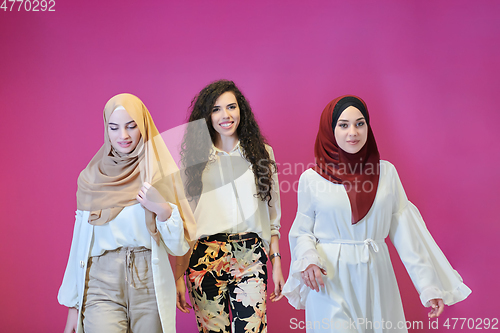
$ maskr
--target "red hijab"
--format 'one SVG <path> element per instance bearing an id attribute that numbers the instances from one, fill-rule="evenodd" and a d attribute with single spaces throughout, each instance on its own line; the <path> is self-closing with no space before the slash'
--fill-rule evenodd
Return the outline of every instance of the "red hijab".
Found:
<path id="1" fill-rule="evenodd" d="M 336 184 L 344 184 L 350 202 L 352 215 L 352 224 L 356 224 L 366 216 L 374 201 L 378 187 L 380 167 L 380 157 L 374 136 L 369 123 L 369 117 L 366 105 L 358 96 L 346 95 L 335 99 L 326 106 L 321 116 L 319 129 L 315 145 L 315 151 L 316 165 L 313 169 L 324 178 Z M 339 147 L 335 139 L 334 130 L 338 120 L 343 111 L 349 106 L 353 106 L 360 110 L 365 118 L 368 128 L 367 141 L 360 151 L 354 154 L 346 152 Z"/>

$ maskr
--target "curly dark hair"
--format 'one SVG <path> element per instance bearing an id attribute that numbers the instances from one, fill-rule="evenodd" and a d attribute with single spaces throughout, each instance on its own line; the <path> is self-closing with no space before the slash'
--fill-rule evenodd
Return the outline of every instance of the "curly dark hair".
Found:
<path id="1" fill-rule="evenodd" d="M 216 143 L 217 133 L 212 124 L 211 117 L 212 111 L 216 101 L 222 94 L 229 91 L 235 95 L 240 111 L 240 122 L 236 132 L 240 141 L 245 159 L 250 162 L 257 186 L 257 195 L 262 201 L 266 201 L 270 205 L 273 182 L 272 175 L 277 169 L 276 163 L 272 160 L 265 146 L 266 141 L 261 132 L 253 114 L 249 103 L 233 82 L 228 80 L 220 80 L 209 84 L 192 100 L 190 108 L 189 122 L 205 119 L 211 138 L 212 142 L 206 142 L 198 131 L 188 129 L 185 134 L 180 153 L 182 162 L 187 178 L 185 182 L 187 195 L 192 198 L 200 197 L 203 189 L 202 176 L 212 152 L 212 143 Z"/>

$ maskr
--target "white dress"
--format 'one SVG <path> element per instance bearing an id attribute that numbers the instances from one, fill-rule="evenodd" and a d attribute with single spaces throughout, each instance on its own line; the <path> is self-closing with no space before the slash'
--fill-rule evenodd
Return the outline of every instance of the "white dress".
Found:
<path id="1" fill-rule="evenodd" d="M 298 211 L 289 235 L 292 258 L 289 276 L 283 291 L 292 306 L 298 309 L 306 309 L 307 332 L 408 332 L 404 326 L 405 319 L 398 287 L 385 239 L 389 235 L 419 294 L 423 305 L 428 307 L 430 299 L 441 298 L 448 306 L 464 299 L 472 292 L 462 281 L 461 277 L 451 266 L 429 233 L 422 218 L 417 209 L 407 198 L 394 166 L 386 161 L 380 161 L 380 178 L 375 200 L 367 216 L 355 225 L 351 225 L 351 211 L 349 199 L 343 185 L 331 183 L 310 168 L 300 176 L 298 198 Z M 308 288 L 302 280 L 300 273 L 313 263 L 328 271 L 324 278 L 325 288 L 317 292 Z"/>

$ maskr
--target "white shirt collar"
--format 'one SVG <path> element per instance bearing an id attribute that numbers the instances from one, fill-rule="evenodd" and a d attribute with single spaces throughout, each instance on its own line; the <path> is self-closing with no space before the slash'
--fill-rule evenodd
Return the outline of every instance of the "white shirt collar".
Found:
<path id="1" fill-rule="evenodd" d="M 212 143 L 212 147 L 216 155 L 217 154 L 230 154 L 234 152 L 239 151 L 241 154 L 241 147 L 239 139 L 237 143 L 235 146 L 229 153 L 222 150 L 218 148 L 214 145 Z"/>

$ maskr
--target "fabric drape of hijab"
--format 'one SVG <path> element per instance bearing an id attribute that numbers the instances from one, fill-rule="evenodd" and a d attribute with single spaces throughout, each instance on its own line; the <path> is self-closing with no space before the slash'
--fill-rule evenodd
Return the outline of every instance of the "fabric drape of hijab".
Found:
<path id="1" fill-rule="evenodd" d="M 321 116 L 319 129 L 316 140 L 315 150 L 316 165 L 313 169 L 324 178 L 336 184 L 343 184 L 349 197 L 352 215 L 352 224 L 356 224 L 366 216 L 374 202 L 378 186 L 380 169 L 380 157 L 372 130 L 369 123 L 369 116 L 366 105 L 359 97 L 347 95 L 332 100 L 325 108 Z M 339 147 L 335 138 L 334 131 L 338 120 L 343 111 L 350 106 L 354 106 L 359 109 L 365 118 L 368 129 L 367 141 L 360 151 L 354 154 L 346 152 Z"/>
<path id="2" fill-rule="evenodd" d="M 89 223 L 97 226 L 102 225 L 112 220 L 121 212 L 124 207 L 137 204 L 136 197 L 144 181 L 152 184 L 168 202 L 177 205 L 184 224 L 185 236 L 191 245 L 195 234 L 195 223 L 193 214 L 185 197 L 179 170 L 155 125 L 149 112 L 140 99 L 130 94 L 119 94 L 110 99 L 104 107 L 104 144 L 81 173 L 78 179 L 77 206 L 79 210 L 90 211 Z M 135 122 L 140 130 L 141 138 L 135 149 L 129 154 L 121 154 L 113 148 L 109 139 L 108 130 L 108 124 L 111 113 L 119 108 L 124 108 Z M 156 244 L 160 245 L 160 235 L 156 228 L 155 214 L 145 209 L 147 227 Z"/>

